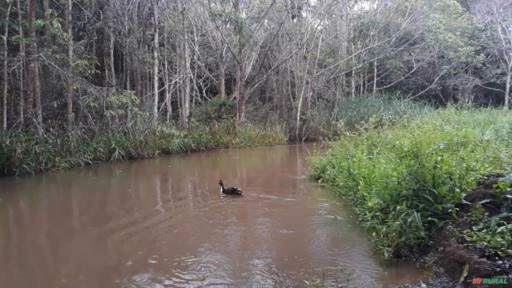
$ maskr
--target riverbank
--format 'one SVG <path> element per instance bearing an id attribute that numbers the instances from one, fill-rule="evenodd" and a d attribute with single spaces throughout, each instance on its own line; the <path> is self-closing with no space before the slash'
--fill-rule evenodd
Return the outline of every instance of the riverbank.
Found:
<path id="1" fill-rule="evenodd" d="M 236 124 L 232 121 L 225 121 L 209 126 L 195 126 L 188 130 L 179 130 L 169 126 L 163 125 L 154 126 L 146 125 L 136 127 L 102 130 L 95 132 L 81 133 L 77 132 L 59 136 L 47 134 L 41 137 L 29 132 L 11 132 L 0 134 L 0 176 L 33 174 L 48 171 L 84 166 L 99 162 L 152 158 L 162 154 L 173 154 L 209 150 L 219 148 L 234 148 L 269 145 L 283 144 L 287 142 L 287 137 L 281 128 L 265 128 L 249 124 Z"/>
<path id="2" fill-rule="evenodd" d="M 0 132 L 0 176 L 32 174 L 88 165 L 99 162 L 152 158 L 162 154 L 171 154 L 210 150 L 218 148 L 237 148 L 283 144 L 297 140 L 292 136 L 295 130 L 287 126 L 285 120 L 281 123 L 263 121 L 253 114 L 253 122 L 235 123 L 232 103 L 217 99 L 195 111 L 189 129 L 181 130 L 170 124 L 152 125 L 145 115 L 129 125 L 121 121 L 115 127 L 105 128 L 106 124 L 98 127 L 82 127 L 70 132 L 49 128 L 43 136 L 37 136 L 34 131 L 14 131 Z M 321 139 L 332 139 L 340 136 L 343 131 L 351 130 L 369 121 L 392 123 L 405 116 L 418 116 L 432 111 L 432 107 L 425 104 L 405 100 L 396 95 L 378 95 L 361 98 L 343 100 L 335 115 L 324 113 L 314 116 L 303 128 L 308 136 L 301 140 L 309 141 Z M 268 123 L 266 125 L 251 123 Z"/>
<path id="3" fill-rule="evenodd" d="M 347 133 L 324 154 L 311 159 L 311 178 L 327 185 L 336 193 L 352 202 L 359 219 L 372 240 L 377 251 L 386 259 L 424 259 L 425 263 L 438 263 L 454 279 L 463 283 L 475 277 L 508 276 L 505 272 L 512 256 L 512 217 L 511 202 L 512 194 L 508 177 L 512 163 L 512 132 L 508 112 L 490 109 L 449 109 L 436 111 L 415 117 L 407 117 L 393 124 L 380 123 L 376 125 L 370 123 L 356 132 Z M 483 181 L 487 175 L 501 175 L 491 182 Z M 487 192 L 478 194 L 483 183 L 487 183 Z M 494 202 L 495 211 L 491 212 L 484 207 Z"/>

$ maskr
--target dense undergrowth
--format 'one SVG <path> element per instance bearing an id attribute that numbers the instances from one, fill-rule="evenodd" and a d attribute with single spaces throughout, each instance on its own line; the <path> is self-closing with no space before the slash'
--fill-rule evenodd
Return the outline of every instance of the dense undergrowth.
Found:
<path id="1" fill-rule="evenodd" d="M 362 123 L 366 123 L 372 119 L 373 124 L 379 123 L 389 125 L 405 117 L 415 117 L 434 111 L 433 107 L 423 102 L 419 102 L 405 99 L 398 94 L 390 94 L 388 95 L 371 95 L 364 97 L 357 97 L 353 99 L 344 99 L 339 105 L 337 116 L 339 120 L 343 122 L 343 126 L 352 129 L 357 127 Z"/>
<path id="2" fill-rule="evenodd" d="M 177 129 L 172 125 L 161 124 L 156 126 L 150 124 L 150 116 L 134 107 L 134 96 L 130 94 L 119 94 L 112 102 L 106 112 L 107 117 L 100 117 L 99 125 L 76 130 L 70 133 L 65 131 L 44 133 L 44 136 L 37 136 L 34 131 L 22 131 L 16 130 L 0 133 L 0 175 L 20 175 L 87 165 L 100 161 L 113 161 L 154 157 L 159 154 L 166 154 L 205 150 L 217 148 L 259 146 L 285 143 L 296 138 L 286 134 L 286 122 L 269 116 L 266 109 L 248 111 L 248 116 L 252 121 L 241 124 L 235 124 L 236 107 L 233 102 L 216 97 L 209 102 L 197 107 L 192 115 L 189 129 L 185 131 Z M 344 131 L 371 119 L 390 123 L 406 115 L 420 115 L 432 110 L 428 106 L 410 101 L 405 101 L 395 97 L 379 95 L 341 101 L 333 116 L 326 108 L 322 113 L 313 113 L 310 118 L 304 117 L 302 140 L 331 139 L 340 135 Z M 130 111 L 134 118 L 130 122 L 126 112 Z M 253 125 L 248 123 L 265 123 L 265 125 Z"/>
<path id="3" fill-rule="evenodd" d="M 333 108 L 325 107 L 321 108 L 313 112 L 311 116 L 305 118 L 305 123 L 303 123 L 302 138 L 307 139 L 333 139 L 338 137 L 348 130 L 353 130 L 371 120 L 374 125 L 381 124 L 389 125 L 405 117 L 409 117 L 423 115 L 434 110 L 433 107 L 422 102 L 417 102 L 405 99 L 397 94 L 390 94 L 388 95 L 370 95 L 363 97 L 357 97 L 353 99 L 342 99 L 332 113 L 326 113 Z"/>
<path id="4" fill-rule="evenodd" d="M 0 175 L 14 175 L 31 174 L 44 171 L 88 165 L 98 161 L 114 161 L 132 159 L 150 158 L 158 155 L 230 147 L 243 147 L 286 143 L 286 137 L 280 128 L 273 129 L 263 128 L 249 124 L 239 124 L 226 120 L 209 126 L 201 125 L 195 125 L 185 132 L 168 126 L 139 125 L 135 127 L 99 130 L 95 133 L 73 133 L 62 136 L 53 136 L 49 134 L 38 138 L 34 133 L 20 132 L 11 132 L 0 134 Z"/>
<path id="5" fill-rule="evenodd" d="M 479 176 L 494 172 L 509 173 L 512 166 L 512 131 L 509 112 L 490 109 L 461 109 L 450 108 L 438 110 L 415 117 L 404 117 L 392 124 L 380 119 L 370 121 L 356 131 L 346 133 L 325 153 L 311 159 L 311 177 L 332 187 L 338 194 L 351 200 L 360 219 L 378 249 L 386 257 L 426 254 L 435 240 L 435 235 L 445 223 L 458 217 L 456 207 L 466 192 L 474 187 Z M 502 235 L 512 235 L 512 225 L 502 219 L 482 229 L 473 229 L 468 241 L 488 241 L 491 248 L 506 251 L 512 248 L 511 238 Z M 494 220 L 488 214 L 482 222 Z M 496 239 L 502 239 L 496 245 Z"/>

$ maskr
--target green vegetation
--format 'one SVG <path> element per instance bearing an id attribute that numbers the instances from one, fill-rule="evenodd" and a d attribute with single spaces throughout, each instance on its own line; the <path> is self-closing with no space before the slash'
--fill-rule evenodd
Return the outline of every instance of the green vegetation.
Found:
<path id="1" fill-rule="evenodd" d="M 359 97 L 352 99 L 347 99 L 341 102 L 338 111 L 338 118 L 346 128 L 352 129 L 364 125 L 371 120 L 374 123 L 391 124 L 405 117 L 410 117 L 422 115 L 433 111 L 432 107 L 422 102 L 416 102 L 401 98 L 400 95 L 373 95 L 365 97 Z"/>
<path id="2" fill-rule="evenodd" d="M 311 159 L 312 165 L 311 176 L 316 180 L 333 188 L 336 193 L 353 201 L 358 216 L 374 242 L 377 249 L 386 257 L 424 254 L 432 245 L 436 234 L 447 220 L 454 220 L 457 216 L 456 204 L 460 202 L 465 192 L 474 187 L 478 178 L 482 175 L 494 172 L 508 172 L 512 164 L 512 130 L 508 113 L 491 109 L 462 109 L 448 108 L 414 117 L 406 116 L 392 125 L 385 121 L 376 121 L 372 118 L 364 127 L 356 132 L 348 132 L 323 155 Z M 476 228 L 468 234 L 469 240 L 480 241 L 485 236 L 490 245 L 501 250 L 512 248 L 510 221 L 497 221 L 486 216 L 482 223 L 486 227 Z M 485 225 L 486 221 L 495 221 L 493 225 Z"/>
<path id="3" fill-rule="evenodd" d="M 405 99 L 399 94 L 382 94 L 378 95 L 368 95 L 364 97 L 349 98 L 341 100 L 333 114 L 325 113 L 333 108 L 322 107 L 306 119 L 304 135 L 312 139 L 332 139 L 341 136 L 346 131 L 365 126 L 367 122 L 371 122 L 375 125 L 382 124 L 391 124 L 405 117 L 419 116 L 433 111 L 433 107 L 422 102 L 417 102 Z"/>
<path id="4" fill-rule="evenodd" d="M 0 134 L 0 175 L 20 175 L 72 167 L 88 165 L 98 161 L 114 161 L 155 157 L 159 154 L 167 154 L 228 147 L 244 147 L 261 145 L 282 144 L 286 142 L 286 137 L 280 129 L 266 129 L 247 124 L 236 124 L 232 121 L 223 121 L 215 125 L 207 126 L 197 125 L 186 131 L 182 131 L 163 125 L 156 126 L 146 125 L 140 125 L 136 127 L 105 130 L 92 135 L 80 134 L 68 134 L 62 137 L 52 136 L 48 134 L 42 137 L 24 132 L 11 132 Z"/>
<path id="5" fill-rule="evenodd" d="M 492 256 L 497 255 L 502 256 L 512 256 L 512 213 L 506 213 L 490 216 L 486 213 L 484 209 L 476 209 L 476 211 L 471 213 L 470 217 L 474 222 L 470 229 L 459 230 L 455 232 L 465 238 L 470 243 L 488 249 L 487 256 Z M 510 211 L 510 206 L 508 210 Z"/>

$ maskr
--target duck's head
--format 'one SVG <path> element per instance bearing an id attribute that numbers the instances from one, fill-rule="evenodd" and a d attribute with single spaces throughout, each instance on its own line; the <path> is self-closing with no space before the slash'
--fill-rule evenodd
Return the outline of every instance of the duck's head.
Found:
<path id="1" fill-rule="evenodd" d="M 223 186 L 223 181 L 221 180 L 219 180 L 218 184 L 221 186 Z"/>

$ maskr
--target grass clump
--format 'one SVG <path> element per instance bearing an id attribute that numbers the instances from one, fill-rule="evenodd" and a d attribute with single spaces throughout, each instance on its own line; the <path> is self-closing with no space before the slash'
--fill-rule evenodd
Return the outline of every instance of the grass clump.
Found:
<path id="1" fill-rule="evenodd" d="M 243 147 L 286 143 L 286 137 L 283 131 L 277 128 L 273 129 L 259 127 L 248 124 L 237 125 L 232 121 L 225 120 L 210 126 L 194 125 L 187 131 L 178 130 L 170 126 L 161 125 L 157 126 L 148 125 L 102 130 L 92 133 L 72 133 L 61 136 L 47 135 L 40 137 L 30 132 L 9 132 L 0 134 L 0 175 L 15 175 L 32 174 L 40 172 L 87 165 L 100 161 L 116 161 L 134 159 L 152 158 L 162 153 L 169 154 L 207 150 L 216 148 Z"/>
<path id="2" fill-rule="evenodd" d="M 368 122 L 371 119 L 376 119 L 380 123 L 390 124 L 405 117 L 416 117 L 433 111 L 434 108 L 423 102 L 415 102 L 411 100 L 403 99 L 398 95 L 370 95 L 366 97 L 356 97 L 353 99 L 345 99 L 340 103 L 337 115 L 337 119 L 343 122 L 344 126 L 348 128 L 354 128 Z"/>
<path id="3" fill-rule="evenodd" d="M 340 101 L 332 113 L 325 113 L 334 109 L 326 106 L 314 111 L 311 116 L 305 118 L 303 125 L 303 137 L 306 139 L 333 139 L 343 135 L 344 132 L 360 128 L 366 126 L 369 122 L 373 125 L 388 125 L 397 121 L 405 117 L 415 117 L 429 113 L 433 111 L 433 107 L 423 102 L 417 102 L 401 98 L 400 95 L 370 95 L 363 97 L 347 98 Z"/>
<path id="4" fill-rule="evenodd" d="M 456 233 L 461 235 L 469 243 L 486 249 L 488 256 L 512 257 L 512 213 L 506 213 L 490 216 L 487 214 L 482 213 L 479 217 L 473 217 L 474 224 L 468 229 L 456 231 Z"/>
<path id="5" fill-rule="evenodd" d="M 461 201 L 464 192 L 475 186 L 476 181 L 480 175 L 492 172 L 504 172 L 510 169 L 512 162 L 512 130 L 507 112 L 489 109 L 479 109 L 461 110 L 450 108 L 429 113 L 415 117 L 405 117 L 390 126 L 385 122 L 380 125 L 370 125 L 356 133 L 348 133 L 332 146 L 326 154 L 311 159 L 312 165 L 311 176 L 318 181 L 329 185 L 340 195 L 352 200 L 359 218 L 374 242 L 376 247 L 385 257 L 421 254 L 427 252 L 433 241 L 434 236 L 445 220 L 453 219 L 456 213 L 455 204 Z"/>

